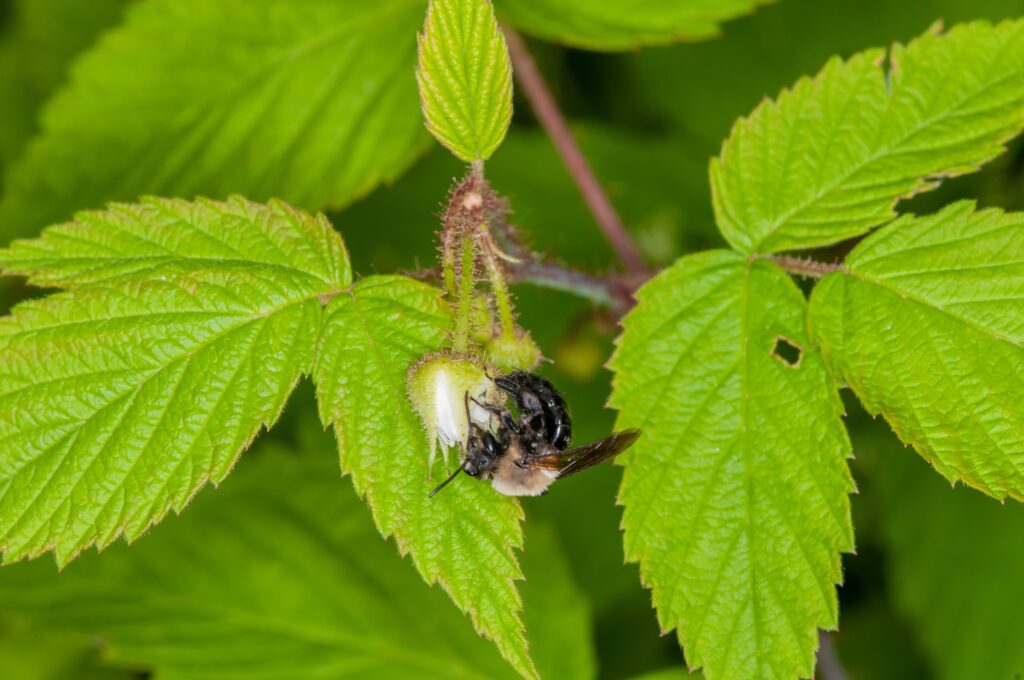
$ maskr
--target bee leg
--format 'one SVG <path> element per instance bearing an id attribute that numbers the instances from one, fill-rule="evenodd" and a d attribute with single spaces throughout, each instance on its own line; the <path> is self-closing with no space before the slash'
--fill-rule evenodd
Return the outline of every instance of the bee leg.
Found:
<path id="1" fill-rule="evenodd" d="M 470 397 L 469 400 L 474 404 L 500 417 L 505 410 L 501 408 L 478 400 L 476 398 Z"/>
<path id="2" fill-rule="evenodd" d="M 472 428 L 472 421 L 470 417 L 470 413 L 469 402 L 470 398 L 468 392 L 464 392 L 464 405 L 466 417 L 467 427 L 466 440 L 463 448 L 464 452 L 468 452 L 470 435 Z"/>
<path id="3" fill-rule="evenodd" d="M 489 412 L 499 418 L 502 426 L 517 434 L 520 434 L 519 426 L 513 418 L 510 412 L 506 409 L 489 404 L 481 402 L 474 398 L 469 398 L 473 403 Z"/>
<path id="4" fill-rule="evenodd" d="M 518 435 L 522 433 L 518 423 L 513 418 L 511 414 L 506 410 L 501 413 L 500 418 L 503 426 L 508 430 Z"/>

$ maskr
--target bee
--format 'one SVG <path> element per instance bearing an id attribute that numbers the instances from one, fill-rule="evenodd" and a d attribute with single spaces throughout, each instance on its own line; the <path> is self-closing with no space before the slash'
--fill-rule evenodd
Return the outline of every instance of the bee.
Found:
<path id="1" fill-rule="evenodd" d="M 481 479 L 490 479 L 494 488 L 501 494 L 513 496 L 533 496 L 545 494 L 553 482 L 614 457 L 629 448 L 641 434 L 637 429 L 631 429 L 614 433 L 606 438 L 578 448 L 571 448 L 572 421 L 564 398 L 554 385 L 542 377 L 532 373 L 517 371 L 493 379 L 500 396 L 497 400 L 481 402 L 465 394 L 464 399 L 469 426 L 464 457 L 460 465 L 449 477 L 430 493 L 431 498 L 462 472 Z M 485 427 L 470 417 L 470 401 L 490 415 L 492 427 Z M 514 400 L 518 414 L 514 415 L 505 405 L 510 397 Z"/>

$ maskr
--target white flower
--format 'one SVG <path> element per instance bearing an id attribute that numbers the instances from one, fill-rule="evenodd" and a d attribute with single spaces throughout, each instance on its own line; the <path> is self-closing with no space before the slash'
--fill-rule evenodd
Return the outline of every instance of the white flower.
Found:
<path id="1" fill-rule="evenodd" d="M 491 427 L 491 414 L 473 401 L 484 401 L 493 385 L 483 368 L 466 359 L 457 359 L 446 356 L 433 356 L 415 364 L 409 371 L 407 385 L 410 398 L 421 418 L 430 443 L 428 470 L 432 469 L 438 442 L 440 443 L 447 468 L 447 452 L 450 447 L 465 445 L 468 433 L 467 402 L 470 417 L 475 423 L 484 427 Z"/>
<path id="2" fill-rule="evenodd" d="M 446 447 L 451 447 L 466 441 L 468 427 L 464 401 L 465 395 L 460 399 L 459 394 L 452 384 L 452 378 L 446 370 L 438 370 L 433 373 L 434 381 L 434 421 L 436 429 L 437 441 Z M 472 396 L 476 397 L 479 390 L 475 390 Z"/>

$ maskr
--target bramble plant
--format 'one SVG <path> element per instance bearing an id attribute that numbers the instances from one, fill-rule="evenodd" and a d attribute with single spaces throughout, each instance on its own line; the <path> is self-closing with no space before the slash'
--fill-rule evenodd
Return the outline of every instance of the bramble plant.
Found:
<path id="1" fill-rule="evenodd" d="M 844 554 L 854 553 L 852 444 L 840 388 L 845 388 L 951 483 L 962 482 L 1007 505 L 938 488 L 893 453 L 863 472 L 885 494 L 876 513 L 892 552 L 895 597 L 941 677 L 1005 677 L 1024 668 L 1024 634 L 1000 589 L 1024 566 L 1019 537 L 1024 486 L 1024 214 L 955 199 L 915 214 L 901 203 L 994 160 L 1024 127 L 1024 20 L 937 24 L 908 42 L 834 58 L 737 121 L 710 165 L 710 205 L 725 247 L 686 254 L 659 268 L 664 241 L 645 244 L 602 188 L 518 31 L 576 48 L 611 52 L 717 37 L 722 22 L 754 10 L 759 0 L 636 3 L 545 0 L 277 0 L 110 0 L 95 9 L 52 69 L 71 78 L 47 103 L 31 143 L 5 138 L 0 222 L 13 242 L 0 253 L 2 271 L 51 292 L 17 304 L 0 323 L 0 542 L 4 565 L 53 553 L 61 573 L 38 561 L 0 568 L 0 640 L 29 636 L 79 660 L 92 635 L 105 640 L 107 670 L 142 669 L 159 677 L 593 677 L 597 672 L 589 625 L 596 595 L 573 580 L 588 551 L 567 536 L 614 500 L 612 493 L 577 495 L 583 513 L 566 529 L 538 509 L 557 495 L 525 504 L 468 478 L 427 496 L 458 464 L 467 424 L 462 397 L 486 394 L 494 372 L 546 369 L 542 354 L 588 378 L 584 342 L 565 351 L 516 308 L 518 291 L 555 290 L 594 304 L 605 322 L 621 322 L 609 364 L 615 429 L 638 428 L 642 437 L 621 459 L 622 550 L 651 594 L 660 630 L 675 631 L 689 668 L 713 679 L 834 677 L 836 631 Z M 320 210 L 338 211 L 403 174 L 430 143 L 424 128 L 464 166 L 441 207 L 436 266 L 357 276 L 342 234 Z M 549 204 L 503 187 L 489 160 L 522 141 L 513 127 L 513 75 L 528 107 L 550 137 L 622 270 L 597 276 L 536 253 L 513 217 L 520 200 L 542 213 Z M 288 432 L 243 456 L 262 430 L 273 427 L 305 376 L 316 393 L 297 395 Z M 1007 571 L 995 586 L 984 585 L 946 538 Z M 1003 617 L 980 619 L 969 650 L 953 630 L 972 607 Z M 321 450 L 325 428 L 333 431 L 347 488 Z M 185 515 L 133 546 L 106 547 L 142 537 L 172 511 Z M 384 221 L 367 225 L 387 244 L 406 237 Z M 584 531 L 587 542 L 615 543 L 619 535 Z M 547 177 L 538 153 L 521 172 Z M 404 208 L 430 215 L 440 196 Z M 572 313 L 548 304 L 540 316 L 567 317 Z M 418 578 L 380 537 L 411 558 Z"/>

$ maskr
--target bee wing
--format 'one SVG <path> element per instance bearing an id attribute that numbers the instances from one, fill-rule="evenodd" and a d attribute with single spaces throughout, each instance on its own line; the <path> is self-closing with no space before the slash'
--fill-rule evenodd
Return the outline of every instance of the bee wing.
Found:
<path id="1" fill-rule="evenodd" d="M 576 473 L 614 457 L 628 449 L 640 437 L 640 431 L 635 429 L 630 429 L 614 433 L 608 437 L 585 446 L 547 454 L 536 457 L 528 461 L 528 467 L 557 471 L 560 478 Z"/>

